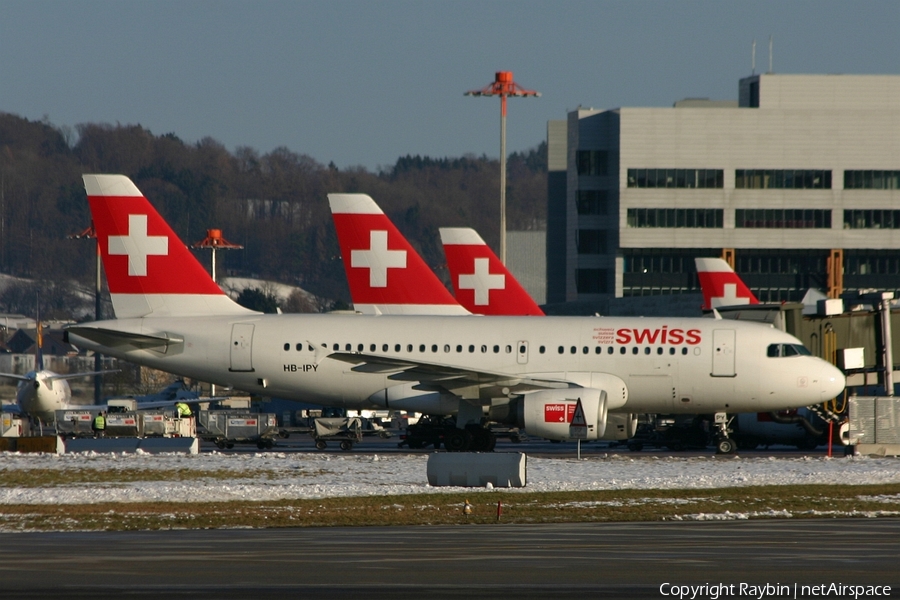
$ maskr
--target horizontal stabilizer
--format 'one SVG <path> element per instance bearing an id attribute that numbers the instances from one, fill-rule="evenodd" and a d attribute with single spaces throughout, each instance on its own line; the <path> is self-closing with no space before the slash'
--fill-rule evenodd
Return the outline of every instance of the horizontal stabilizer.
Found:
<path id="1" fill-rule="evenodd" d="M 69 340 L 73 336 L 77 336 L 104 346 L 119 348 L 127 346 L 137 349 L 152 350 L 162 353 L 170 353 L 177 347 L 183 346 L 184 341 L 183 337 L 165 333 L 161 333 L 157 335 L 138 334 L 129 332 L 91 327 L 79 326 L 66 328 L 66 335 Z"/>

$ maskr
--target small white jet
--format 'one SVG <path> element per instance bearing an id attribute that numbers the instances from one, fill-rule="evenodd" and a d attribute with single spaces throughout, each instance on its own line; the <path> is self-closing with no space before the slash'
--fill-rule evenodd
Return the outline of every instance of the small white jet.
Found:
<path id="1" fill-rule="evenodd" d="M 20 411 L 44 423 L 52 423 L 55 419 L 55 411 L 84 407 L 72 403 L 72 394 L 68 380 L 115 372 L 115 370 L 108 370 L 66 374 L 60 374 L 44 368 L 42 347 L 43 341 L 42 325 L 38 316 L 35 350 L 35 370 L 23 375 L 8 373 L 0 373 L 0 378 L 18 380 L 16 403 Z"/>
<path id="2" fill-rule="evenodd" d="M 804 406 L 833 398 L 844 389 L 844 374 L 828 363 L 810 355 L 796 338 L 766 325 L 699 318 L 415 316 L 337 314 L 262 314 L 243 308 L 228 298 L 128 177 L 120 175 L 84 175 L 84 179 L 117 319 L 68 327 L 71 343 L 154 368 L 250 392 L 355 409 L 393 408 L 436 415 L 456 414 L 458 434 L 445 440 L 448 451 L 490 448 L 490 433 L 481 426 L 485 419 L 515 424 L 540 437 L 568 440 L 571 415 L 580 399 L 587 422 L 587 440 L 604 436 L 609 413 L 691 413 L 771 411 Z M 391 276 L 392 259 L 359 258 L 374 283 Z M 794 357 L 771 349 L 787 346 L 798 351 Z M 376 239 L 378 249 L 396 250 Z"/>

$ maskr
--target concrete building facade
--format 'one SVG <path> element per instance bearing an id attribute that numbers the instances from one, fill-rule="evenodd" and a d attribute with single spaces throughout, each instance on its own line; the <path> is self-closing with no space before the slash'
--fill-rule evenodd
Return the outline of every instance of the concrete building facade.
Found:
<path id="1" fill-rule="evenodd" d="M 698 293 L 694 261 L 697 256 L 726 256 L 762 302 L 800 300 L 809 287 L 836 293 L 865 288 L 900 291 L 900 76 L 862 75 L 795 75 L 763 74 L 740 79 L 737 103 L 697 99 L 681 101 L 670 108 L 577 109 L 565 120 L 548 124 L 549 177 L 548 181 L 547 302 L 602 301 L 609 298 Z"/>

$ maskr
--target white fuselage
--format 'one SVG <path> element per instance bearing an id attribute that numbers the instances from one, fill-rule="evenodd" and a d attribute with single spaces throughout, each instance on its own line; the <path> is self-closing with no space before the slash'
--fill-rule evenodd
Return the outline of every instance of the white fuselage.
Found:
<path id="1" fill-rule="evenodd" d="M 796 338 L 763 324 L 709 319 L 577 317 L 373 316 L 327 314 L 323 315 L 262 315 L 178 318 L 174 317 L 113 320 L 80 326 L 180 340 L 164 352 L 117 344 L 106 346 L 70 333 L 70 340 L 80 346 L 162 370 L 258 394 L 357 409 L 374 407 L 370 397 L 382 390 L 409 382 L 392 379 L 389 372 L 354 372 L 353 364 L 326 356 L 335 350 L 416 363 L 438 364 L 462 370 L 554 379 L 588 387 L 602 374 L 613 374 L 625 381 L 628 401 L 610 406 L 610 412 L 649 413 L 758 412 L 805 406 L 833 398 L 844 389 L 844 377 L 838 369 L 812 356 L 768 357 L 767 348 L 773 344 L 801 344 Z"/>
<path id="2" fill-rule="evenodd" d="M 67 381 L 63 379 L 54 379 L 56 373 L 46 370 L 30 372 L 26 375 L 27 379 L 19 382 L 16 397 L 17 403 L 21 410 L 32 417 L 48 422 L 54 420 L 55 411 L 69 408 L 71 403 L 71 389 Z"/>

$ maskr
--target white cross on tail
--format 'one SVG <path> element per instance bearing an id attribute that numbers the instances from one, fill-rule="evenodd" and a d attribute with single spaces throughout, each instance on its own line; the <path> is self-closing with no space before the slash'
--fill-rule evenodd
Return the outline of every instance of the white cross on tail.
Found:
<path id="1" fill-rule="evenodd" d="M 128 255 L 128 276 L 147 276 L 147 257 L 151 255 L 158 255 L 163 256 L 168 255 L 168 238 L 164 236 L 148 236 L 147 231 L 148 216 L 141 214 L 130 214 L 128 218 L 129 225 L 128 234 L 124 236 L 108 236 L 108 255 Z"/>

